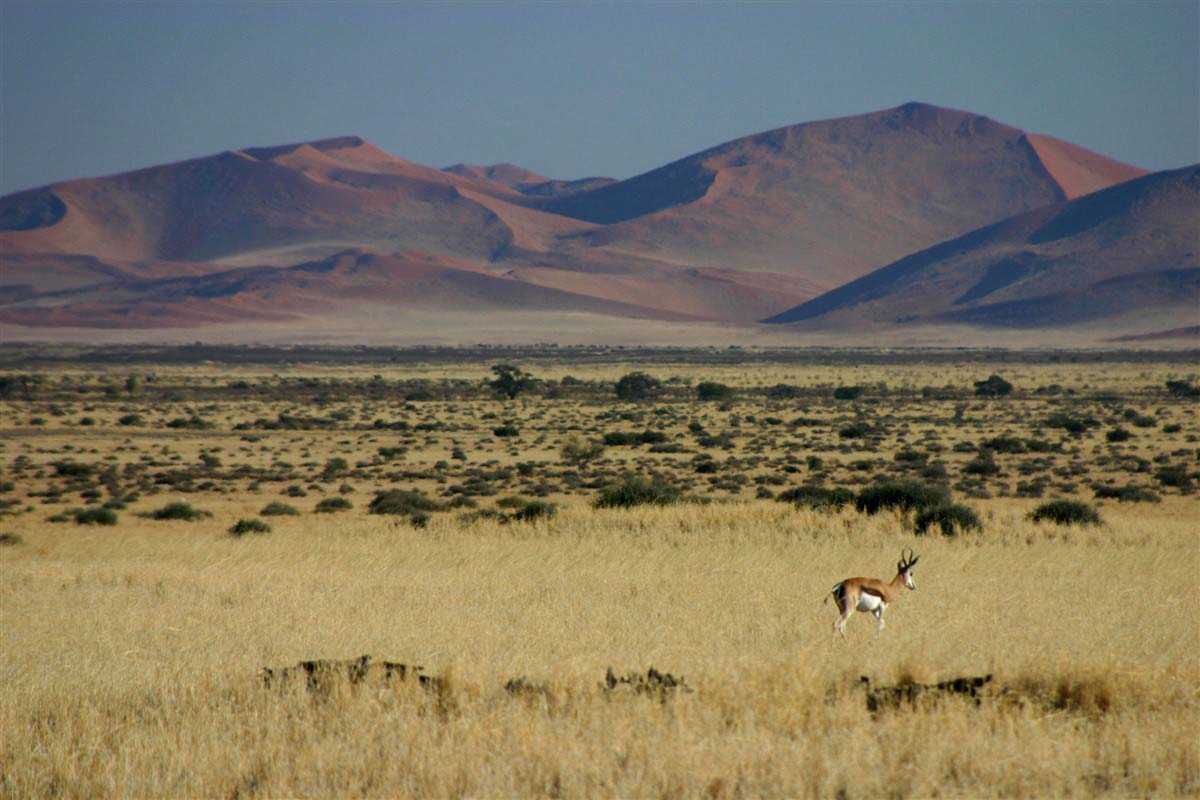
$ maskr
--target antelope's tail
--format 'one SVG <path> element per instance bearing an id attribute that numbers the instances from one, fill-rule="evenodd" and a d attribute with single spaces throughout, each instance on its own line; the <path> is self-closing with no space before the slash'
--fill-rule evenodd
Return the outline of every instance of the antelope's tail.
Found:
<path id="1" fill-rule="evenodd" d="M 824 598 L 823 605 L 827 603 L 831 596 L 837 601 L 839 601 L 843 593 L 843 582 L 839 582 L 833 586 L 828 594 Z"/>

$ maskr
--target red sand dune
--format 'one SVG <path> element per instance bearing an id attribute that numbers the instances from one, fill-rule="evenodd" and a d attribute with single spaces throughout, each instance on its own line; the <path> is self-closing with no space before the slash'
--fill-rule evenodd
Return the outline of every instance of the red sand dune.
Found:
<path id="1" fill-rule="evenodd" d="M 510 164 L 436 169 L 398 158 L 355 136 L 230 152 L 106 177 L 70 181 L 0 198 L 0 312 L 13 325 L 166 325 L 312 315 L 320 301 L 388 298 L 388 302 L 434 307 L 552 309 L 748 323 L 783 311 L 891 262 L 988 224 L 1137 177 L 1142 171 L 1050 137 L 1031 135 L 975 114 L 912 103 L 882 112 L 792 126 L 737 139 L 627 180 L 554 180 Z M 331 269 L 316 279 L 309 268 L 349 249 L 372 253 L 372 270 Z"/>

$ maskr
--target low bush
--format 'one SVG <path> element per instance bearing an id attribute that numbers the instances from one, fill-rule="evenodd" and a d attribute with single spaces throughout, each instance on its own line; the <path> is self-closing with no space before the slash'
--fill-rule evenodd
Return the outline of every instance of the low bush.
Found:
<path id="1" fill-rule="evenodd" d="M 597 441 L 588 440 L 576 435 L 571 435 L 561 445 L 560 454 L 563 461 L 568 464 L 582 466 L 600 457 L 604 451 L 604 443 Z"/>
<path id="2" fill-rule="evenodd" d="M 906 512 L 914 510 L 919 511 L 929 508 L 950 504 L 950 491 L 942 486 L 914 480 L 883 481 L 868 487 L 860 492 L 856 500 L 857 511 L 873 514 L 886 510 L 895 509 Z"/>
<path id="3" fill-rule="evenodd" d="M 280 502 L 271 502 L 260 511 L 260 515 L 268 516 L 299 515 L 300 512 L 294 506 Z"/>
<path id="4" fill-rule="evenodd" d="M 378 492 L 370 504 L 368 510 L 372 514 L 405 515 L 416 516 L 432 511 L 440 511 L 444 509 L 441 504 L 418 491 L 410 490 L 389 490 Z"/>
<path id="5" fill-rule="evenodd" d="M 631 432 L 607 432 L 602 439 L 605 446 L 633 446 L 640 443 L 638 435 Z"/>
<path id="6" fill-rule="evenodd" d="M 348 510 L 352 508 L 352 502 L 343 497 L 331 497 L 319 501 L 313 510 L 317 513 L 333 513 Z"/>
<path id="7" fill-rule="evenodd" d="M 104 508 L 93 508 L 89 509 L 76 511 L 74 515 L 74 519 L 77 524 L 84 525 L 97 525 L 112 526 L 117 524 L 118 519 L 117 514 L 111 510 Z"/>
<path id="8" fill-rule="evenodd" d="M 827 489 L 819 486 L 806 485 L 780 492 L 775 499 L 781 502 L 790 502 L 799 507 L 805 507 L 819 509 L 838 509 L 855 501 L 856 497 L 854 491 L 844 488 Z"/>
<path id="9" fill-rule="evenodd" d="M 859 398 L 864 392 L 864 387 L 860 386 L 843 386 L 835 388 L 833 395 L 836 400 L 854 400 Z"/>
<path id="10" fill-rule="evenodd" d="M 732 396 L 732 390 L 726 385 L 718 382 L 706 381 L 698 384 L 696 387 L 697 398 L 702 401 L 714 401 L 725 400 Z"/>
<path id="11" fill-rule="evenodd" d="M 1040 505 L 1029 515 L 1031 520 L 1035 522 L 1049 522 L 1060 525 L 1097 525 L 1101 524 L 1100 516 L 1094 508 L 1082 502 L 1067 500 L 1054 500 Z"/>
<path id="12" fill-rule="evenodd" d="M 998 375 L 993 374 L 985 380 L 974 382 L 974 391 L 976 396 L 981 397 L 1002 397 L 1011 394 L 1014 388 L 1012 383 Z"/>
<path id="13" fill-rule="evenodd" d="M 868 423 L 859 421 L 849 424 L 839 429 L 838 434 L 840 438 L 860 438 L 868 436 L 874 431 L 873 427 Z"/>
<path id="14" fill-rule="evenodd" d="M 210 512 L 197 509 L 184 501 L 170 503 L 164 507 L 150 513 L 150 518 L 157 520 L 172 520 L 196 521 L 213 516 Z"/>
<path id="15" fill-rule="evenodd" d="M 249 519 L 245 518 L 239 520 L 227 531 L 233 536 L 238 537 L 250 533 L 267 533 L 271 531 L 271 526 L 267 523 L 259 519 Z"/>
<path id="16" fill-rule="evenodd" d="M 1154 474 L 1156 478 L 1162 485 L 1177 488 L 1186 492 L 1191 490 L 1193 481 L 1186 467 L 1182 465 L 1167 465 L 1156 470 Z"/>
<path id="17" fill-rule="evenodd" d="M 556 515 L 557 509 L 555 505 L 546 501 L 531 500 L 524 503 L 510 514 L 508 519 L 517 522 L 530 522 L 541 519 L 548 519 Z"/>
<path id="18" fill-rule="evenodd" d="M 951 537 L 970 531 L 977 531 L 982 530 L 982 525 L 976 513 L 968 507 L 960 504 L 947 504 L 924 509 L 917 516 L 914 522 L 914 530 L 919 536 L 927 533 L 930 528 L 935 526 L 940 529 L 943 535 Z"/>
<path id="19" fill-rule="evenodd" d="M 1161 502 L 1161 496 L 1146 488 L 1129 484 L 1125 486 L 1116 486 L 1098 485 L 1093 487 L 1094 495 L 1097 499 L 1115 499 L 1121 502 Z"/>
<path id="20" fill-rule="evenodd" d="M 604 488 L 593 502 L 596 508 L 627 508 L 642 505 L 669 505 L 683 501 L 683 492 L 660 476 L 645 477 L 638 475 L 627 475 L 619 481 Z"/>
<path id="21" fill-rule="evenodd" d="M 1132 433 L 1123 427 L 1117 426 L 1106 432 L 1106 441 L 1113 443 L 1126 442 L 1133 437 Z"/>

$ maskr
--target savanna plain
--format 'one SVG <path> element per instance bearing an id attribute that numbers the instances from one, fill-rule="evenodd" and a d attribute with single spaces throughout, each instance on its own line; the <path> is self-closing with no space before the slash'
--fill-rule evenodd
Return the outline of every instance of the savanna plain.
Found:
<path id="1" fill-rule="evenodd" d="M 1200 793 L 1200 631 L 1194 607 L 1200 561 L 1200 409 L 1195 353 L 962 353 L 652 351 L 538 348 L 381 356 L 354 351 L 244 358 L 231 352 L 2 348 L 0 369 L 0 794 L 6 797 L 410 796 L 433 797 L 899 797 L 1195 796 Z M 870 614 L 855 614 L 838 638 L 830 587 L 851 575 L 891 580 L 904 547 L 919 555 L 914 585 L 888 608 L 881 634 Z M 937 690 L 937 683 L 977 677 L 970 694 Z"/>

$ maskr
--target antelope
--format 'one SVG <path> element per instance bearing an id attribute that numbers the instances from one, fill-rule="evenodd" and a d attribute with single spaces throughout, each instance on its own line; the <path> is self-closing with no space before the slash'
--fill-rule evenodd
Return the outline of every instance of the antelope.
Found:
<path id="1" fill-rule="evenodd" d="M 832 586 L 831 593 L 839 609 L 840 616 L 833 626 L 833 636 L 839 633 L 845 639 L 845 624 L 854 611 L 873 613 L 877 620 L 877 638 L 884 627 L 883 614 L 889 604 L 899 599 L 902 586 L 912 590 L 916 589 L 912 576 L 912 571 L 920 557 L 913 557 L 912 551 L 906 548 L 901 553 L 897 568 L 897 574 L 889 584 L 879 579 L 856 577 L 847 579 Z M 825 602 L 830 598 L 826 595 Z"/>

